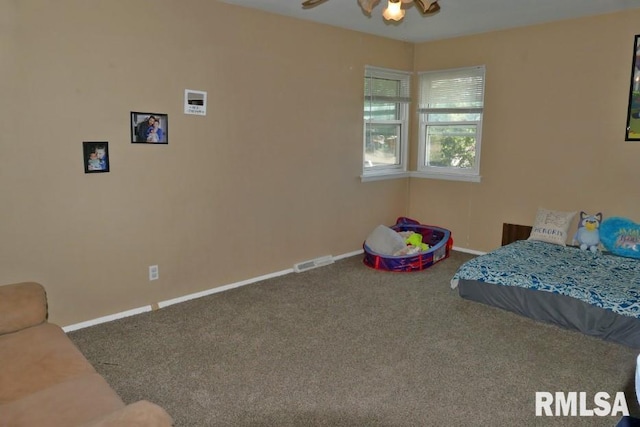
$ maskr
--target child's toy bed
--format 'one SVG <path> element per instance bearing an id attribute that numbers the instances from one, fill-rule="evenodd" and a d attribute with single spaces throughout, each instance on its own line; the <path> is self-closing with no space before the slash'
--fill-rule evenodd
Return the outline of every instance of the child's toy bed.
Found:
<path id="1" fill-rule="evenodd" d="M 363 244 L 364 254 L 363 264 L 376 269 L 398 272 L 406 272 L 423 270 L 448 257 L 453 245 L 453 239 L 449 230 L 439 227 L 421 224 L 417 221 L 409 218 L 401 217 L 397 219 L 396 224 L 390 227 L 393 231 L 402 232 L 410 231 L 420 234 L 422 238 L 421 241 L 428 245 L 428 249 L 414 254 L 397 256 L 389 255 L 384 255 L 373 250 L 366 242 Z"/>
<path id="2" fill-rule="evenodd" d="M 640 260 L 603 253 L 598 253 L 532 240 L 521 240 L 509 244 L 489 253 L 475 258 L 462 265 L 455 274 L 451 282 L 452 289 L 457 287 L 461 297 L 501 308 L 541 321 L 547 322 L 640 349 Z"/>

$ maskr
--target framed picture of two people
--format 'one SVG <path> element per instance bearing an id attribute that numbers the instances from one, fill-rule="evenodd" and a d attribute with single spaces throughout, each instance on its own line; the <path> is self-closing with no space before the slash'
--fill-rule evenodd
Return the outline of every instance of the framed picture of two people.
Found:
<path id="1" fill-rule="evenodd" d="M 157 144 L 168 144 L 168 115 L 160 113 L 131 112 L 131 142 L 134 143 Z"/>
<path id="2" fill-rule="evenodd" d="M 84 168 L 85 173 L 102 173 L 109 172 L 110 170 L 108 147 L 108 142 L 93 142 L 85 141 L 83 144 Z"/>

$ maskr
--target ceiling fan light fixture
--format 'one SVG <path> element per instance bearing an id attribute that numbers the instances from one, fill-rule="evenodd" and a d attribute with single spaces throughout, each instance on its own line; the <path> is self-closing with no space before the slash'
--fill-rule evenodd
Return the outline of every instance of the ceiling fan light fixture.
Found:
<path id="1" fill-rule="evenodd" d="M 383 13 L 384 19 L 388 21 L 401 21 L 405 15 L 405 9 L 411 7 L 414 3 L 419 12 L 424 16 L 430 16 L 439 12 L 440 7 L 437 0 L 387 0 L 388 4 Z M 371 12 L 382 0 L 356 0 L 366 16 L 371 17 Z M 302 2 L 303 9 L 312 8 L 328 0 L 306 0 Z"/>
<path id="2" fill-rule="evenodd" d="M 405 15 L 405 11 L 401 9 L 402 2 L 399 0 L 388 0 L 388 4 L 386 9 L 384 10 L 383 15 L 384 19 L 387 20 L 399 21 L 403 19 Z"/>

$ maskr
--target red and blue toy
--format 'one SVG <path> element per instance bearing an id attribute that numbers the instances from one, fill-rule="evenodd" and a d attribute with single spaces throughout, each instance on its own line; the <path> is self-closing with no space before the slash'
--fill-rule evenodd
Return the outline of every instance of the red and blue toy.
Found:
<path id="1" fill-rule="evenodd" d="M 397 232 L 413 232 L 422 236 L 422 244 L 427 244 L 429 249 L 410 254 L 396 256 L 377 253 L 368 246 L 366 240 L 363 245 L 364 253 L 364 264 L 375 269 L 397 272 L 407 272 L 423 270 L 430 267 L 434 264 L 449 257 L 451 249 L 453 245 L 453 239 L 450 231 L 444 228 L 428 225 L 421 224 L 417 221 L 406 217 L 401 217 L 397 219 L 397 223 L 389 228 Z"/>

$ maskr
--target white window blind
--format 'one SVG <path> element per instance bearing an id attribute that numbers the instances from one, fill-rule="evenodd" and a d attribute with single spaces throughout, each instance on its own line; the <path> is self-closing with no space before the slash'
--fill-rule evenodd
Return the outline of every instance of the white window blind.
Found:
<path id="1" fill-rule="evenodd" d="M 420 74 L 420 99 L 419 112 L 424 113 L 435 112 L 481 112 L 483 108 L 484 92 L 484 66 L 464 69 L 429 72 Z"/>
<path id="2" fill-rule="evenodd" d="M 398 72 L 391 72 L 376 68 L 370 67 L 365 68 L 365 100 L 370 103 L 408 103 L 411 101 L 410 94 L 410 88 L 409 79 L 399 79 Z"/>

